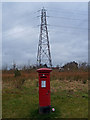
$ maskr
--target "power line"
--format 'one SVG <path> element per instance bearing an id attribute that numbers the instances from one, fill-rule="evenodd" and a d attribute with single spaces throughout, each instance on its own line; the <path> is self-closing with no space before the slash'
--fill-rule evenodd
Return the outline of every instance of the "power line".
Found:
<path id="1" fill-rule="evenodd" d="M 60 16 L 62 17 L 52 16 L 50 15 L 45 17 L 52 18 L 56 18 L 60 19 L 58 18 L 62 19 L 73 20 L 83 20 L 88 21 L 88 19 L 78 19 L 67 17 Z M 36 17 L 40 17 L 42 16 L 38 16 Z"/>
<path id="2" fill-rule="evenodd" d="M 49 12 L 55 12 L 60 14 L 61 13 L 66 13 L 73 14 L 84 15 L 88 15 L 88 13 L 86 14 L 77 13 L 73 12 L 65 11 L 53 10 L 49 10 Z"/>
<path id="3" fill-rule="evenodd" d="M 51 26 L 63 28 L 70 28 L 75 29 L 86 30 L 90 30 L 90 29 L 86 28 L 75 27 L 69 26 L 56 25 L 48 25 Z"/>
<path id="4" fill-rule="evenodd" d="M 57 18 L 70 20 L 83 20 L 81 19 L 78 19 L 66 17 L 58 17 L 54 16 L 50 16 L 48 17 Z M 87 19 L 82 19 L 84 20 L 85 20 L 89 21 Z"/>
<path id="5" fill-rule="evenodd" d="M 49 33 L 53 32 L 66 33 L 77 32 L 81 33 L 79 32 L 86 32 L 84 31 L 80 31 L 82 30 L 78 31 L 73 31 L 71 30 L 67 31 L 69 30 L 65 31 L 66 27 L 65 29 L 63 28 L 64 29 L 60 28 L 62 29 L 49 29 L 48 33 L 49 31 Z M 72 29 L 75 30 L 77 29 Z"/>
<path id="6" fill-rule="evenodd" d="M 88 14 L 88 9 L 87 11 L 77 10 L 66 9 L 58 8 L 60 9 L 56 11 L 60 11 L 62 10 L 66 11 L 70 11 L 71 12 L 72 11 L 73 12 L 77 11 L 77 13 L 83 12 L 87 12 Z M 52 9 L 55 10 L 57 9 L 55 8 Z M 51 8 L 48 10 L 52 10 Z"/>

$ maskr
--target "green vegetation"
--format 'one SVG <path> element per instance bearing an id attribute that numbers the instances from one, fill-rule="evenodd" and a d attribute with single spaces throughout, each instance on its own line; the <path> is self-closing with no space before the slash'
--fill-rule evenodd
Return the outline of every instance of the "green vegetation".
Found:
<path id="1" fill-rule="evenodd" d="M 17 69 L 14 70 L 14 75 L 15 77 L 20 76 L 21 76 L 21 74 L 19 70 Z"/>
<path id="2" fill-rule="evenodd" d="M 22 76 L 16 77 L 9 77 L 3 75 L 3 99 L 2 106 L 3 118 L 36 118 L 40 119 L 51 118 L 87 118 L 88 116 L 88 80 L 87 82 L 86 80 L 84 84 L 83 81 L 79 80 L 81 81 L 74 80 L 74 81 L 67 79 L 69 80 L 64 79 L 64 80 L 59 77 L 61 79 L 57 79 L 56 74 L 56 76 L 52 74 L 54 77 L 54 81 L 52 78 L 50 85 L 51 83 L 51 106 L 55 108 L 55 112 L 51 112 L 50 114 L 44 115 L 40 115 L 38 112 L 39 97 L 38 94 L 38 80 L 37 78 L 33 79 L 30 76 L 29 78 L 24 76 L 23 78 Z M 33 72 L 34 78 L 35 76 Z M 18 85 L 19 87 L 16 86 Z"/>

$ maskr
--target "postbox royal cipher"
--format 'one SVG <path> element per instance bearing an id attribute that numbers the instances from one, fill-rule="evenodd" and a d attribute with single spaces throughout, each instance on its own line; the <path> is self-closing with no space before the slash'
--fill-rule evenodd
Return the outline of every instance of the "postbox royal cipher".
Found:
<path id="1" fill-rule="evenodd" d="M 50 72 L 53 70 L 46 68 L 41 68 L 36 71 L 39 73 L 39 113 L 49 113 L 51 108 L 50 92 Z"/>

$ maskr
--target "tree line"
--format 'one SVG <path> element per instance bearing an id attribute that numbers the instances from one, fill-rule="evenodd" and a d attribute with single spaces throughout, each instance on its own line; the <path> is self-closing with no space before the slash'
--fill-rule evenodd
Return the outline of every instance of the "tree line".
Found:
<path id="1" fill-rule="evenodd" d="M 63 66 L 58 65 L 54 66 L 56 67 L 52 66 L 52 69 L 58 69 L 60 71 L 70 71 L 81 70 L 88 71 L 88 67 L 89 69 L 90 67 L 87 62 L 84 62 L 78 63 L 74 61 L 70 62 L 69 62 L 63 65 Z M 44 67 L 48 67 L 46 64 L 44 65 L 37 66 L 36 64 L 34 65 L 27 65 L 19 66 L 15 63 L 10 67 L 9 67 L 6 65 L 2 66 L 2 70 L 4 71 L 11 70 L 18 70 L 16 69 L 26 71 L 33 69 L 41 68 Z"/>

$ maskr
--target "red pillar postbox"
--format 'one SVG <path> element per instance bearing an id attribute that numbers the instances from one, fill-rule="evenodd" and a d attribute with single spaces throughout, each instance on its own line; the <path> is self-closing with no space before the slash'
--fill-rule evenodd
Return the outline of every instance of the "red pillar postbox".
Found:
<path id="1" fill-rule="evenodd" d="M 50 97 L 50 72 L 53 70 L 46 68 L 41 68 L 36 71 L 39 73 L 39 113 L 49 113 L 50 111 L 51 106 Z"/>

